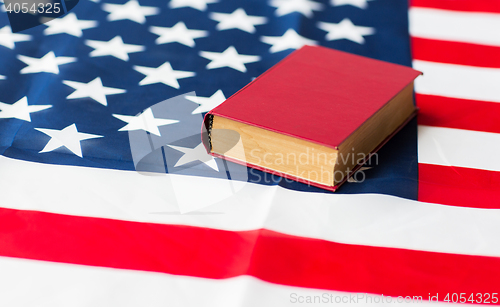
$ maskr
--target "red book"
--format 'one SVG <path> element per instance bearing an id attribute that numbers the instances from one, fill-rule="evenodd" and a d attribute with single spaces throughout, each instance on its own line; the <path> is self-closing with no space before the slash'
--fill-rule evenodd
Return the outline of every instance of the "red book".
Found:
<path id="1" fill-rule="evenodd" d="M 209 135 L 204 141 L 210 154 L 276 174 L 334 191 L 344 181 L 415 114 L 413 99 L 413 80 L 421 73 L 410 68 L 322 47 L 305 46 L 288 56 L 206 115 L 204 124 Z"/>

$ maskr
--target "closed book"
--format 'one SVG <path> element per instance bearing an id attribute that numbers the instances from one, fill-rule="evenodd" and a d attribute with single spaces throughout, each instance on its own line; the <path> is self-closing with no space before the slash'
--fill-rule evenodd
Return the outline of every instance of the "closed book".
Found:
<path id="1" fill-rule="evenodd" d="M 334 191 L 417 113 L 413 100 L 413 81 L 421 73 L 408 67 L 372 59 L 323 47 L 304 46 L 281 61 L 205 115 L 203 140 L 208 152 L 212 155 L 274 174 Z"/>

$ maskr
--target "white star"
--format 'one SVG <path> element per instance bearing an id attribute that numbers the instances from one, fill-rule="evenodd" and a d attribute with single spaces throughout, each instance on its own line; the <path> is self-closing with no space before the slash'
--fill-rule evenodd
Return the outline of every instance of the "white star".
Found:
<path id="1" fill-rule="evenodd" d="M 325 39 L 330 41 L 333 40 L 346 39 L 350 40 L 359 44 L 364 44 L 365 40 L 363 36 L 367 35 L 371 35 L 375 33 L 375 29 L 371 27 L 355 26 L 347 17 L 337 24 L 336 23 L 318 22 L 318 28 L 328 32 Z"/>
<path id="2" fill-rule="evenodd" d="M 292 29 L 288 29 L 283 36 L 274 37 L 272 36 L 262 36 L 261 41 L 272 46 L 270 49 L 271 54 L 289 49 L 297 49 L 305 45 L 316 45 L 317 43 L 316 41 L 308 39 L 304 37 L 299 35 L 296 31 Z"/>
<path id="3" fill-rule="evenodd" d="M 362 9 L 366 9 L 368 6 L 368 1 L 373 1 L 371 0 L 331 0 L 331 5 L 335 6 L 348 5 L 355 6 Z"/>
<path id="4" fill-rule="evenodd" d="M 270 5 L 277 8 L 274 15 L 281 16 L 286 15 L 291 13 L 296 12 L 300 13 L 309 18 L 313 17 L 313 11 L 320 11 L 324 8 L 322 4 L 314 1 L 308 0 L 271 0 Z"/>
<path id="5" fill-rule="evenodd" d="M 200 105 L 199 107 L 192 111 L 192 114 L 199 114 L 207 112 L 211 110 L 219 105 L 226 100 L 226 98 L 221 90 L 216 91 L 211 97 L 185 96 L 187 97 L 185 98 L 191 101 Z"/>
<path id="6" fill-rule="evenodd" d="M 77 132 L 77 128 L 75 124 L 72 124 L 61 130 L 52 129 L 34 128 L 37 130 L 51 137 L 49 141 L 46 145 L 39 153 L 49 152 L 63 146 L 70 150 L 71 152 L 80 157 L 83 157 L 80 142 L 84 140 L 103 137 L 104 136 Z"/>
<path id="7" fill-rule="evenodd" d="M 207 4 L 216 3 L 219 1 L 217 0 L 172 0 L 168 3 L 170 8 L 175 8 L 190 7 L 198 10 L 203 11 L 207 9 Z"/>
<path id="8" fill-rule="evenodd" d="M 126 131 L 143 130 L 155 135 L 161 136 L 160 132 L 158 128 L 160 126 L 168 125 L 180 122 L 179 121 L 170 119 L 155 118 L 151 108 L 148 108 L 141 113 L 137 116 L 121 115 L 117 114 L 113 114 L 114 117 L 123 121 L 128 124 L 117 131 Z"/>
<path id="9" fill-rule="evenodd" d="M 124 61 L 128 61 L 129 59 L 128 53 L 132 53 L 144 51 L 145 47 L 141 45 L 125 44 L 120 36 L 115 36 L 114 38 L 108 41 L 85 40 L 85 44 L 95 49 L 90 54 L 91 57 L 109 56 L 113 56 Z"/>
<path id="10" fill-rule="evenodd" d="M 220 22 L 216 25 L 217 30 L 238 29 L 249 33 L 253 33 L 256 31 L 255 26 L 264 24 L 267 22 L 267 18 L 258 16 L 251 16 L 247 15 L 243 8 L 239 8 L 233 12 L 229 14 L 225 13 L 211 13 L 210 18 L 214 20 Z"/>
<path id="11" fill-rule="evenodd" d="M 18 59 L 28 65 L 19 72 L 22 74 L 34 73 L 45 72 L 50 73 L 59 74 L 59 70 L 58 66 L 64 64 L 71 63 L 77 61 L 77 59 L 73 57 L 63 57 L 65 56 L 57 57 L 55 56 L 54 52 L 51 51 L 41 58 L 34 58 L 26 56 L 20 55 L 17 56 Z"/>
<path id="12" fill-rule="evenodd" d="M 153 26 L 149 28 L 149 31 L 155 34 L 161 36 L 156 39 L 155 44 L 164 44 L 173 42 L 177 42 L 181 44 L 185 45 L 189 47 L 194 47 L 195 43 L 194 39 L 208 36 L 208 31 L 198 30 L 192 30 L 187 28 L 184 22 L 180 21 L 172 27 L 163 27 Z"/>
<path id="13" fill-rule="evenodd" d="M 1 45 L 10 49 L 14 49 L 15 45 L 16 42 L 29 41 L 31 40 L 31 35 L 12 33 L 11 28 L 10 26 L 4 26 L 4 27 L 0 29 L 0 45 Z"/>
<path id="14" fill-rule="evenodd" d="M 27 97 L 24 97 L 19 100 L 13 104 L 8 104 L 0 102 L 0 119 L 15 118 L 26 121 L 31 122 L 30 113 L 41 111 L 52 107 L 52 105 L 28 105 Z"/>
<path id="15" fill-rule="evenodd" d="M 103 10 L 110 13 L 107 17 L 107 21 L 112 21 L 128 19 L 135 22 L 142 24 L 146 22 L 146 16 L 150 16 L 159 14 L 160 10 L 156 7 L 142 6 L 139 5 L 138 1 L 134 0 L 129 0 L 128 2 L 122 5 L 118 4 L 111 4 L 105 3 L 102 7 Z"/>
<path id="16" fill-rule="evenodd" d="M 0 80 L 2 80 L 6 79 L 6 77 L 2 75 L 0 75 Z"/>
<path id="17" fill-rule="evenodd" d="M 245 64 L 256 62 L 260 60 L 260 56 L 244 55 L 238 54 L 237 50 L 232 46 L 231 46 L 221 53 L 215 52 L 200 51 L 200 56 L 201 56 L 212 61 L 205 67 L 208 69 L 212 69 L 226 67 L 232 68 L 241 72 L 246 72 L 247 70 Z"/>
<path id="18" fill-rule="evenodd" d="M 44 30 L 44 35 L 51 35 L 55 34 L 64 33 L 77 37 L 81 37 L 83 34 L 82 30 L 97 27 L 98 23 L 97 21 L 87 20 L 78 20 L 76 15 L 72 12 L 62 18 L 57 18 L 53 19 L 45 24 L 49 27 Z"/>
<path id="19" fill-rule="evenodd" d="M 177 146 L 169 145 L 168 146 L 176 150 L 185 153 L 177 162 L 173 167 L 181 166 L 195 161 L 199 161 L 203 163 L 218 172 L 219 170 L 216 162 L 213 156 L 209 155 L 204 146 L 202 142 L 194 148 L 189 148 Z"/>
<path id="20" fill-rule="evenodd" d="M 140 66 L 132 66 L 135 70 L 146 76 L 145 78 L 140 81 L 139 85 L 145 85 L 158 83 L 162 83 L 166 85 L 170 86 L 176 89 L 181 88 L 177 80 L 190 77 L 195 76 L 194 72 L 175 70 L 173 70 L 169 62 L 165 62 L 165 63 L 158 67 L 157 68 Z"/>
<path id="21" fill-rule="evenodd" d="M 121 89 L 108 87 L 104 87 L 99 76 L 93 80 L 87 83 L 76 82 L 76 81 L 63 80 L 63 83 L 76 90 L 68 96 L 67 95 L 67 99 L 74 99 L 88 97 L 93 99 L 103 105 L 107 107 L 107 102 L 106 95 L 111 95 L 125 93 L 127 90 Z"/>

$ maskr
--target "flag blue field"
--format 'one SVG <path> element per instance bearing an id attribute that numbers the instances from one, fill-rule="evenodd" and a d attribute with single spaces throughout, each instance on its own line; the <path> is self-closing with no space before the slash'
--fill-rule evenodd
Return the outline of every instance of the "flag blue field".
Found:
<path id="1" fill-rule="evenodd" d="M 12 41 L 16 47 L 1 49 L 5 80 L 0 84 L 4 90 L 0 101 L 11 105 L 26 97 L 29 106 L 51 106 L 42 110 L 29 112 L 31 121 L 4 118 L 1 123 L 2 139 L 0 150 L 4 156 L 36 162 L 127 170 L 134 170 L 124 116 L 134 116 L 152 106 L 170 98 L 193 91 L 200 97 L 211 97 L 218 93 L 211 103 L 219 103 L 240 89 L 303 44 L 318 44 L 404 65 L 411 65 L 407 19 L 407 5 L 400 1 L 373 1 L 364 9 L 351 5 L 334 5 L 304 1 L 273 6 L 265 1 L 232 1 L 228 3 L 183 2 L 161 5 L 156 2 L 98 3 L 84 1 L 72 12 L 45 25 L 16 34 L 5 35 L 4 41 Z M 375 167 L 365 172 L 366 181 L 363 185 L 351 184 L 341 189 L 340 193 L 368 192 L 389 194 L 413 199 L 417 199 L 416 120 L 380 153 L 378 163 L 384 167 Z M 175 125 L 159 124 L 165 134 L 179 134 L 178 130 L 199 130 L 201 117 L 208 109 L 203 109 L 191 114 L 199 105 L 192 101 L 185 101 L 186 106 L 168 114 L 168 118 L 181 122 Z M 60 131 L 74 124 L 77 132 L 91 134 L 96 137 L 80 140 L 81 153 L 76 154 L 64 146 L 44 149 L 51 137 L 46 131 Z M 292 189 L 322 191 L 318 189 L 274 178 L 259 173 L 248 178 L 252 182 L 282 185 Z M 7 19 L 4 14 L 4 31 L 8 31 Z M 188 117 L 195 117 L 199 122 L 194 122 Z M 187 144 L 193 149 L 198 144 Z M 173 149 L 169 156 L 176 155 Z"/>

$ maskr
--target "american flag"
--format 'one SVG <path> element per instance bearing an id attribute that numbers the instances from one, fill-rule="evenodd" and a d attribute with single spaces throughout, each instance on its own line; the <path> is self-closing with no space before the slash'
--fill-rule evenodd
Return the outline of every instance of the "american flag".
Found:
<path id="1" fill-rule="evenodd" d="M 308 0 L 83 0 L 65 16 L 20 33 L 12 33 L 6 13 L 0 11 L 0 306 L 284 306 L 344 304 L 385 305 L 415 303 L 499 303 L 500 277 L 500 133 L 500 2 L 491 0 Z M 352 180 L 334 193 L 268 175 L 203 155 L 199 134 L 203 115 L 299 47 L 316 44 L 408 66 L 424 72 L 415 82 L 416 102 L 421 114 L 379 151 L 377 163 L 365 167 L 363 183 Z"/>

